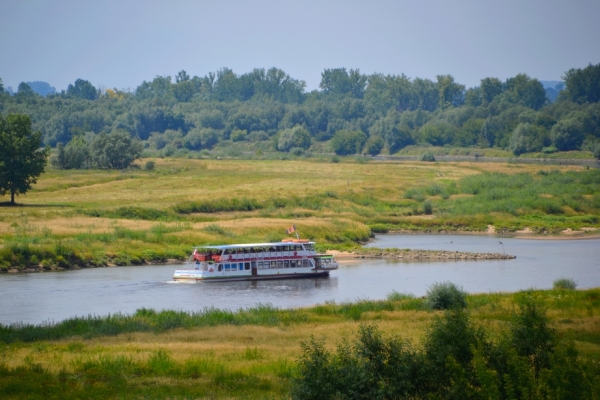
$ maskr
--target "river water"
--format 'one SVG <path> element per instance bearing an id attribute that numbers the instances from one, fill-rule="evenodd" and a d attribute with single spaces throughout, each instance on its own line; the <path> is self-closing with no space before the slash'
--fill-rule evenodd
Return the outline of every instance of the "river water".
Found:
<path id="1" fill-rule="evenodd" d="M 236 309 L 250 307 L 260 303 L 284 308 L 308 306 L 333 300 L 337 302 L 352 301 L 359 299 L 382 299 L 393 290 L 423 296 L 430 285 L 437 282 L 450 281 L 461 286 L 468 292 L 516 291 L 529 288 L 550 289 L 554 280 L 563 277 L 575 279 L 579 288 L 600 287 L 600 239 L 574 240 L 542 240 L 470 235 L 380 235 L 368 246 L 459 251 L 507 253 L 518 256 L 513 260 L 421 262 L 364 259 L 344 264 L 328 278 L 249 282 L 197 283 L 176 283 L 171 280 L 175 265 L 115 267 L 56 272 L 0 275 L 0 324 L 57 322 L 75 316 L 114 314 L 118 312 L 131 313 L 140 308 L 168 309 L 198 311 L 206 307 Z"/>

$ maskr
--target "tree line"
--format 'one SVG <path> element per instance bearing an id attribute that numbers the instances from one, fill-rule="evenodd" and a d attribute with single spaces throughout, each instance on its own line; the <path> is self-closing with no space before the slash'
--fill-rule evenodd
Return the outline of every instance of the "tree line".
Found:
<path id="1" fill-rule="evenodd" d="M 145 150 L 164 155 L 182 154 L 240 142 L 249 149 L 259 148 L 300 154 L 310 148 L 327 149 L 338 154 L 392 154 L 409 145 L 424 145 L 507 149 L 515 154 L 577 150 L 590 150 L 600 157 L 600 64 L 567 71 L 564 77 L 564 88 L 553 103 L 547 98 L 551 93 L 536 79 L 521 73 L 504 81 L 491 77 L 482 78 L 478 87 L 468 88 L 449 75 L 438 75 L 435 80 L 408 77 L 404 75 L 363 74 L 357 69 L 336 68 L 323 70 L 319 89 L 307 93 L 305 83 L 276 68 L 258 69 L 239 75 L 227 67 L 203 77 L 191 77 L 183 70 L 175 76 L 158 76 L 151 81 L 143 81 L 133 92 L 114 89 L 99 90 L 88 81 L 79 78 L 64 91 L 44 97 L 38 95 L 24 82 L 13 96 L 2 90 L 0 97 L 0 112 L 5 115 L 15 113 L 31 115 L 34 130 L 41 130 L 44 144 L 54 147 L 61 143 L 65 146 L 74 139 L 91 144 L 95 135 L 121 131 L 141 141 Z"/>

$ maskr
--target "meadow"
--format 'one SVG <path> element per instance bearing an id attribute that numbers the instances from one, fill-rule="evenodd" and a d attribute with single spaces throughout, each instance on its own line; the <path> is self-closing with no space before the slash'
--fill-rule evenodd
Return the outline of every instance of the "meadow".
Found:
<path id="1" fill-rule="evenodd" d="M 308 308 L 289 310 L 263 305 L 231 312 L 209 309 L 196 313 L 140 309 L 135 314 L 70 319 L 54 325 L 39 326 L 17 325 L 0 327 L 0 392 L 3 398 L 173 398 L 285 398 L 289 396 L 292 381 L 298 374 L 298 360 L 302 353 L 301 343 L 313 338 L 323 342 L 327 349 L 333 350 L 345 340 L 354 338 L 361 326 L 375 326 L 386 335 L 398 335 L 419 349 L 431 323 L 443 313 L 431 309 L 426 299 L 415 297 L 407 293 L 392 292 L 382 301 L 359 300 L 355 302 L 339 304 L 329 302 Z M 516 303 L 525 296 L 535 297 L 546 309 L 550 324 L 562 339 L 574 344 L 582 359 L 600 369 L 600 293 L 599 289 L 575 290 L 557 290 L 478 294 L 466 296 L 467 310 L 475 324 L 491 332 L 490 340 L 497 341 L 505 335 L 517 308 Z"/>
<path id="2" fill-rule="evenodd" d="M 508 163 L 462 162 L 450 163 L 412 162 L 377 162 L 362 158 L 314 158 L 245 160 L 241 159 L 144 159 L 140 168 L 121 171 L 95 170 L 56 170 L 49 167 L 27 195 L 18 197 L 16 207 L 0 206 L 0 271 L 140 264 L 185 259 L 194 245 L 273 241 L 284 238 L 286 228 L 294 223 L 302 237 L 316 240 L 320 249 L 350 250 L 358 248 L 374 234 L 393 231 L 418 232 L 486 232 L 492 227 L 495 232 L 511 233 L 525 230 L 541 234 L 557 234 L 566 230 L 589 234 L 600 229 L 600 171 L 576 166 L 554 167 Z M 153 161 L 156 167 L 150 171 L 142 167 L 146 161 Z"/>

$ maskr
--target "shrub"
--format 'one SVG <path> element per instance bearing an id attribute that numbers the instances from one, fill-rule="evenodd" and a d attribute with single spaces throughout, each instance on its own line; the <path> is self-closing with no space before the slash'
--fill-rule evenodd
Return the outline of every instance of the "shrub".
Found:
<path id="1" fill-rule="evenodd" d="M 289 149 L 297 148 L 308 149 L 311 144 L 311 138 L 310 134 L 306 129 L 301 126 L 297 126 L 291 129 L 287 129 L 282 131 L 277 142 L 277 150 L 286 152 L 291 150 Z"/>
<path id="2" fill-rule="evenodd" d="M 436 161 L 435 157 L 432 152 L 425 152 L 427 153 L 423 153 L 420 158 L 420 161 L 429 162 L 434 162 Z"/>
<path id="3" fill-rule="evenodd" d="M 432 203 L 428 200 L 426 200 L 423 204 L 424 212 L 425 214 L 430 215 L 433 213 L 433 207 Z"/>
<path id="4" fill-rule="evenodd" d="M 341 130 L 336 132 L 330 142 L 330 145 L 333 151 L 338 155 L 344 155 L 355 154 L 360 153 L 364 146 L 367 139 L 366 135 L 360 131 L 353 131 Z"/>
<path id="5" fill-rule="evenodd" d="M 295 148 L 291 148 L 289 152 L 290 154 L 296 156 L 300 156 L 304 155 L 305 151 L 303 148 L 299 147 L 293 147 Z"/>
<path id="6" fill-rule="evenodd" d="M 153 161 L 147 161 L 144 166 L 145 170 L 146 170 L 150 171 L 155 169 L 155 162 Z"/>
<path id="7" fill-rule="evenodd" d="M 546 315 L 546 310 L 541 303 L 528 293 L 525 293 L 525 296 L 519 300 L 519 311 L 513 318 L 511 325 L 511 345 L 516 350 L 517 354 L 523 357 L 527 357 L 531 362 L 536 374 L 543 368 L 547 368 L 550 366 L 551 356 L 556 345 L 557 339 L 555 330 L 550 327 L 548 318 Z"/>
<path id="8" fill-rule="evenodd" d="M 464 308 L 467 304 L 466 299 L 467 293 L 459 287 L 450 282 L 442 282 L 440 283 L 435 283 L 429 287 L 426 293 L 426 296 L 428 300 L 428 304 L 431 308 L 436 309 L 443 310 L 457 308 Z"/>
<path id="9" fill-rule="evenodd" d="M 577 285 L 577 284 L 573 279 L 565 278 L 559 278 L 553 282 L 553 288 L 556 289 L 567 289 L 572 290 L 576 289 Z"/>

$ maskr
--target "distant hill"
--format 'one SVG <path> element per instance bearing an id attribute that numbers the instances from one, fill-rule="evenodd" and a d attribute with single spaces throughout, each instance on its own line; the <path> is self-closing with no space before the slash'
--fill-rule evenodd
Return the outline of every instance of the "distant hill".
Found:
<path id="1" fill-rule="evenodd" d="M 45 97 L 45 96 L 56 93 L 56 88 L 51 86 L 49 83 L 41 81 L 36 81 L 32 82 L 26 82 L 31 88 L 33 91 L 40 95 Z"/>
<path id="2" fill-rule="evenodd" d="M 545 88 L 550 88 L 557 89 L 556 85 L 562 85 L 561 90 L 564 88 L 564 82 L 562 81 L 542 81 L 541 79 L 540 84 L 541 82 L 544 87 Z"/>
<path id="3" fill-rule="evenodd" d="M 540 82 L 544 87 L 546 91 L 546 95 L 550 101 L 550 102 L 554 102 L 558 96 L 559 92 L 564 89 L 564 82 L 562 81 L 540 81 Z"/>

